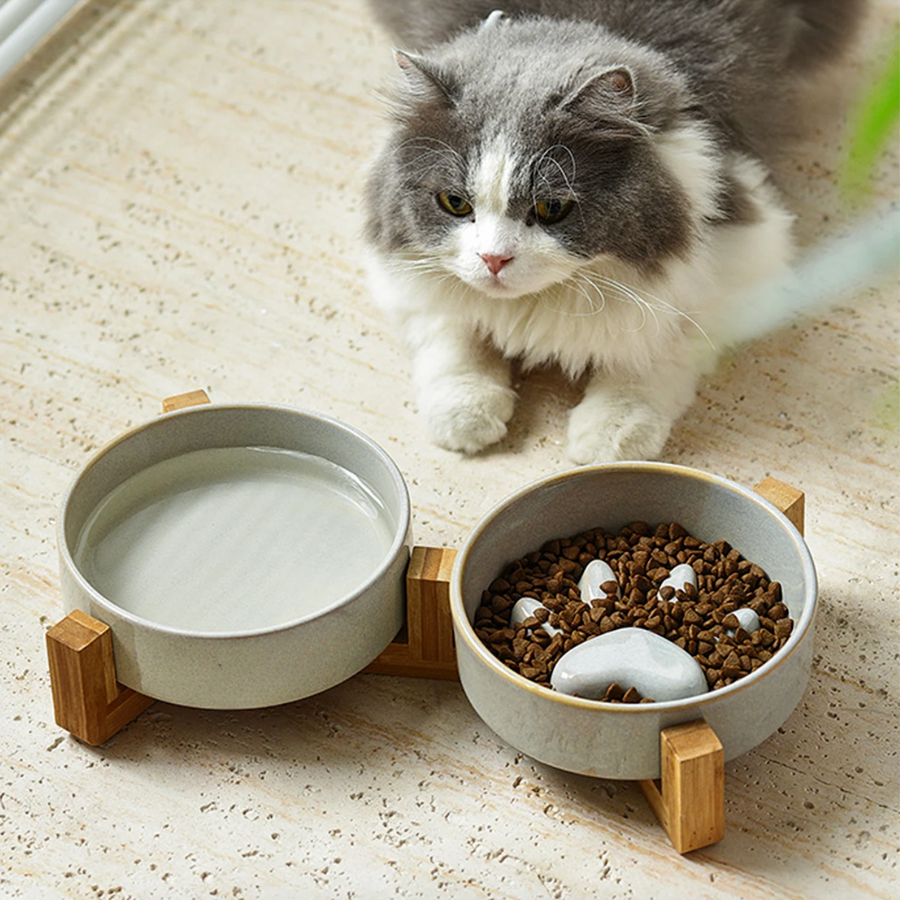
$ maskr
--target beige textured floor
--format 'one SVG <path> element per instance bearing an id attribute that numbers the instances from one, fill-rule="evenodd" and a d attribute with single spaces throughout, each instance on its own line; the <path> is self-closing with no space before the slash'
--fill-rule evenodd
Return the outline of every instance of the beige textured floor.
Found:
<path id="1" fill-rule="evenodd" d="M 455 684 L 361 675 L 315 698 L 256 712 L 207 712 L 157 704 L 99 750 L 81 744 L 54 725 L 42 634 L 61 617 L 54 530 L 61 493 L 90 453 L 128 427 L 157 415 L 162 397 L 203 386 L 215 401 L 273 401 L 329 413 L 367 432 L 393 455 L 410 484 L 418 543 L 458 546 L 478 518 L 513 489 L 566 466 L 563 416 L 578 394 L 551 371 L 527 376 L 511 435 L 496 452 L 465 460 L 423 443 L 410 397 L 407 360 L 363 292 L 360 267 L 360 169 L 375 144 L 379 118 L 373 90 L 390 68 L 389 41 L 373 27 L 361 0 L 109 0 L 88 3 L 56 38 L 0 90 L 0 825 L 0 897 L 37 898 L 642 898 L 897 897 L 898 874 L 898 314 L 896 281 L 863 291 L 826 315 L 754 344 L 723 362 L 671 439 L 664 458 L 754 484 L 770 473 L 807 492 L 809 541 L 822 583 L 814 670 L 806 697 L 778 734 L 727 767 L 727 837 L 685 859 L 674 853 L 635 785 L 571 776 L 530 761 L 489 732 Z M 811 140 L 785 163 L 786 183 L 805 243 L 844 227 L 849 219 L 834 190 L 835 128 L 818 124 Z M 851 93 L 881 52 L 897 4 L 879 0 L 863 46 L 811 110 L 817 116 Z M 875 203 L 897 202 L 896 156 L 881 168 Z"/>

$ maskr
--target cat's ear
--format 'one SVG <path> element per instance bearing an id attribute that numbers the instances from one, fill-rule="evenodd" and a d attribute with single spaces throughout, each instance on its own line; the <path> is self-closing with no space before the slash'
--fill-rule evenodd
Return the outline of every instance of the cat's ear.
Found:
<path id="1" fill-rule="evenodd" d="M 502 10 L 496 9 L 489 14 L 480 24 L 478 31 L 482 33 L 496 29 L 500 25 L 509 21 L 509 15 Z"/>
<path id="2" fill-rule="evenodd" d="M 583 83 L 563 100 L 561 108 L 593 118 L 612 111 L 621 114 L 628 114 L 635 105 L 635 80 L 632 71 L 624 66 L 617 66 L 593 76 Z"/>
<path id="3" fill-rule="evenodd" d="M 446 76 L 432 63 L 423 56 L 394 48 L 394 57 L 398 66 L 406 77 L 407 84 L 416 99 L 427 100 L 452 101 L 452 86 Z"/>

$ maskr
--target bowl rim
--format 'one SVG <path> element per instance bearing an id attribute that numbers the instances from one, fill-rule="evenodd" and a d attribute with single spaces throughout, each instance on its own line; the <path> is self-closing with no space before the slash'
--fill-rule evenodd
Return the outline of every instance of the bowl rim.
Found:
<path id="1" fill-rule="evenodd" d="M 655 715 L 698 710 L 747 690 L 785 664 L 801 643 L 813 624 L 817 610 L 818 585 L 814 561 L 804 538 L 783 512 L 755 491 L 731 479 L 682 465 L 658 462 L 627 461 L 575 467 L 536 480 L 512 493 L 486 513 L 473 528 L 456 557 L 451 575 L 450 604 L 455 633 L 484 665 L 514 688 L 526 690 L 540 700 L 579 710 L 628 715 Z M 627 471 L 631 472 L 662 473 L 714 483 L 728 489 L 774 516 L 783 527 L 800 560 L 809 599 L 786 644 L 758 669 L 726 687 L 683 699 L 640 704 L 620 704 L 571 696 L 533 682 L 501 663 L 478 637 L 466 613 L 462 596 L 462 575 L 468 559 L 481 536 L 498 516 L 530 493 L 569 479 L 586 475 Z"/>
<path id="2" fill-rule="evenodd" d="M 62 496 L 57 527 L 57 543 L 62 565 L 76 582 L 80 590 L 98 607 L 111 615 L 136 627 L 172 637 L 217 641 L 239 640 L 286 632 L 326 616 L 350 605 L 384 578 L 405 546 L 409 544 L 411 532 L 411 506 L 408 488 L 398 466 L 382 447 L 362 431 L 334 417 L 309 410 L 286 405 L 261 402 L 211 403 L 175 410 L 129 428 L 99 448 L 75 474 Z M 322 423 L 360 444 L 384 466 L 396 491 L 399 502 L 397 520 L 391 544 L 380 564 L 359 587 L 314 611 L 274 626 L 234 631 L 207 631 L 179 628 L 140 616 L 120 606 L 97 590 L 81 572 L 70 550 L 66 535 L 69 507 L 72 496 L 88 473 L 106 456 L 127 442 L 146 432 L 167 427 L 167 422 L 181 418 L 247 410 L 289 415 Z M 218 445 L 210 444 L 206 449 L 212 449 Z"/>

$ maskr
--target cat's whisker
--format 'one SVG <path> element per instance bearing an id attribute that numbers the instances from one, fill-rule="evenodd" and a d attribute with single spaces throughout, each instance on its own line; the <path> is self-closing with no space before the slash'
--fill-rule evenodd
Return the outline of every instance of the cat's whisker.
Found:
<path id="1" fill-rule="evenodd" d="M 410 158 L 398 167 L 399 171 L 416 171 L 421 178 L 446 168 L 447 177 L 451 179 L 458 177 L 460 172 L 465 170 L 465 161 L 462 155 L 454 148 L 445 142 L 435 138 L 425 137 L 415 137 L 402 142 L 392 150 L 392 155 L 396 156 L 413 148 L 421 147 L 422 151 L 417 155 Z M 425 161 L 435 156 L 437 160 L 428 165 Z"/>
<path id="2" fill-rule="evenodd" d="M 583 297 L 588 304 L 589 310 L 585 312 L 579 312 L 552 305 L 545 295 L 542 302 L 545 307 L 555 313 L 571 318 L 592 317 L 601 312 L 606 307 L 606 298 L 604 292 L 589 279 L 584 279 L 600 299 L 600 306 L 596 305 L 595 301 L 587 289 L 586 285 L 580 282 L 581 274 L 577 272 L 561 280 L 560 284 L 567 285 Z M 568 273 L 560 272 L 561 276 Z"/>
<path id="3" fill-rule="evenodd" d="M 552 185 L 552 180 L 541 171 L 545 161 L 556 167 L 573 199 L 579 199 L 572 183 L 576 176 L 576 164 L 574 155 L 570 149 L 562 144 L 556 144 L 544 151 L 535 165 L 535 169 L 542 181 Z M 571 163 L 571 173 L 567 173 L 558 159 L 551 155 L 556 150 L 566 151 Z M 539 198 L 535 189 L 534 194 L 535 203 Z"/>
<path id="4" fill-rule="evenodd" d="M 682 310 L 673 304 L 654 294 L 647 292 L 641 295 L 627 285 L 623 283 L 597 273 L 591 273 L 599 280 L 606 283 L 608 287 L 618 289 L 629 299 L 645 307 L 653 316 L 659 329 L 660 324 L 657 312 L 678 316 L 690 323 L 703 337 L 712 349 L 715 349 L 715 345 L 705 330 L 691 314 L 691 311 Z"/>
<path id="5" fill-rule="evenodd" d="M 607 285 L 620 293 L 626 301 L 633 302 L 641 312 L 641 323 L 635 328 L 630 330 L 637 332 L 642 331 L 647 322 L 648 311 L 656 323 L 658 335 L 662 329 L 659 320 L 650 304 L 636 291 L 625 284 L 610 278 L 605 278 Z"/>
<path id="6" fill-rule="evenodd" d="M 703 337 L 709 345 L 711 349 L 716 350 L 715 344 L 705 330 L 693 316 L 688 312 L 680 309 L 672 304 L 665 301 L 659 298 L 655 298 L 661 306 L 660 311 L 669 313 L 683 318 L 695 328 Z"/>
<path id="7" fill-rule="evenodd" d="M 576 273 L 580 279 L 577 282 L 574 277 L 570 279 L 570 283 L 577 285 L 588 299 L 591 307 L 591 312 L 583 315 L 596 315 L 604 310 L 607 302 L 606 295 L 600 286 L 582 273 Z M 594 291 L 600 301 L 600 305 L 596 306 L 584 286 L 585 281 Z"/>
<path id="8" fill-rule="evenodd" d="M 411 146 L 423 145 L 427 147 L 430 143 L 436 145 L 439 149 L 430 152 L 445 152 L 463 162 L 463 156 L 451 145 L 439 139 L 425 136 L 421 136 L 408 139 L 399 143 L 392 151 L 395 155 Z"/>

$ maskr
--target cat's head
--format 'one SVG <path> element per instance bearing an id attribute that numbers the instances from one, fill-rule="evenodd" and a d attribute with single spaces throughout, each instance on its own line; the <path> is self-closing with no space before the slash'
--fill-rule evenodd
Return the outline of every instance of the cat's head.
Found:
<path id="1" fill-rule="evenodd" d="M 398 52 L 399 84 L 391 99 L 393 132 L 374 169 L 367 189 L 368 239 L 380 251 L 442 275 L 450 273 L 485 294 L 508 298 L 536 292 L 565 279 L 588 262 L 608 256 L 649 272 L 689 248 L 703 198 L 692 197 L 692 179 L 705 198 L 707 162 L 692 157 L 692 143 L 705 141 L 700 130 L 686 123 L 687 94 L 660 58 L 588 24 L 524 19 L 468 32 L 424 55 Z"/>

